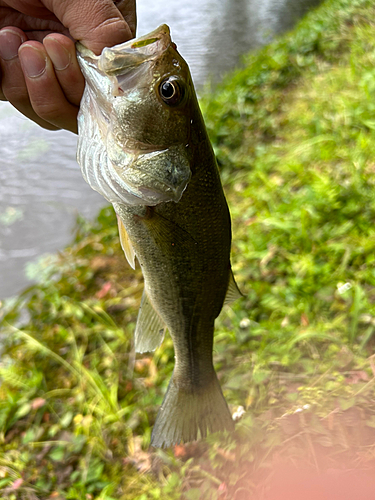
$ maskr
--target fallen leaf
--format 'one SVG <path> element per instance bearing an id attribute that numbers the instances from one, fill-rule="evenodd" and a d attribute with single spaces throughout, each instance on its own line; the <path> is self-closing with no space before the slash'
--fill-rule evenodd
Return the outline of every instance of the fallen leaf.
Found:
<path id="1" fill-rule="evenodd" d="M 103 298 L 111 291 L 112 287 L 112 283 L 110 282 L 105 282 L 102 287 L 95 295 L 96 298 L 101 299 Z"/>
<path id="2" fill-rule="evenodd" d="M 309 321 L 307 315 L 304 313 L 302 313 L 301 316 L 301 325 L 305 327 L 309 325 Z"/>
<path id="3" fill-rule="evenodd" d="M 22 483 L 23 485 L 23 480 L 24 479 L 20 478 L 16 480 L 15 480 L 12 485 L 12 489 L 15 490 L 16 490 L 21 487 Z"/>
<path id="4" fill-rule="evenodd" d="M 40 397 L 38 397 L 33 400 L 31 404 L 32 409 L 36 410 L 42 407 L 46 404 L 46 400 Z"/>

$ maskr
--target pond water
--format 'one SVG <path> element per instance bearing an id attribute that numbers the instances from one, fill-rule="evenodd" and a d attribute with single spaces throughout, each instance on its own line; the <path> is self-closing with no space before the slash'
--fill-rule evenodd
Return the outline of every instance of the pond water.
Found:
<path id="1" fill-rule="evenodd" d="M 12 296 L 31 283 L 26 263 L 34 262 L 43 255 L 58 251 L 70 242 L 77 214 L 93 219 L 98 211 L 107 202 L 85 184 L 75 160 L 76 138 L 73 134 L 64 131 L 52 132 L 42 129 L 21 115 L 7 103 L 0 103 L 0 300 Z M 184 3 L 179 0 L 138 0 L 138 34 L 145 34 L 164 22 L 170 25 L 173 38 L 182 54 L 189 64 L 195 82 L 198 87 L 210 79 L 216 81 L 226 72 L 239 63 L 240 55 L 271 40 L 275 35 L 288 29 L 310 8 L 319 4 L 320 0 L 218 0 L 193 0 Z"/>

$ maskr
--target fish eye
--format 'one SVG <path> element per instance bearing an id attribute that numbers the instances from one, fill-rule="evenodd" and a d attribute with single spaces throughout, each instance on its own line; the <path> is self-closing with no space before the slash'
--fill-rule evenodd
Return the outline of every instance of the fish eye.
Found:
<path id="1" fill-rule="evenodd" d="M 171 77 L 162 82 L 159 87 L 160 96 L 165 103 L 171 106 L 175 106 L 181 103 L 184 95 L 183 89 L 176 79 Z"/>

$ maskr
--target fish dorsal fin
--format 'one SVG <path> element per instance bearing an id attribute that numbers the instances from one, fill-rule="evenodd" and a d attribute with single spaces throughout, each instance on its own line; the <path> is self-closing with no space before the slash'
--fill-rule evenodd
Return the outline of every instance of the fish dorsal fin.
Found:
<path id="1" fill-rule="evenodd" d="M 164 337 L 165 329 L 164 323 L 152 305 L 145 290 L 144 290 L 138 315 L 135 333 L 135 351 L 140 353 L 154 351 L 161 343 Z"/>
<path id="2" fill-rule="evenodd" d="M 116 214 L 117 216 L 119 232 L 121 246 L 125 254 L 127 260 L 130 266 L 134 269 L 135 269 L 135 253 L 132 245 L 126 230 L 123 223 L 118 215 Z"/>
<path id="3" fill-rule="evenodd" d="M 232 270 L 230 270 L 229 280 L 228 287 L 226 295 L 224 302 L 224 306 L 225 305 L 229 304 L 239 298 L 244 296 L 239 289 L 238 286 L 235 281 Z"/>

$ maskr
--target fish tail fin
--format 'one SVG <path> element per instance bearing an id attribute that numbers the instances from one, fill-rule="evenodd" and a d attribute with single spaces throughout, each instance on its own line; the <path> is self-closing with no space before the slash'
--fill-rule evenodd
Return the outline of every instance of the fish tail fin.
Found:
<path id="1" fill-rule="evenodd" d="M 214 432 L 226 430 L 230 431 L 234 430 L 234 423 L 228 407 L 223 395 L 215 372 L 213 372 L 210 382 L 203 387 L 187 390 L 182 387 L 179 388 L 173 377 L 170 382 L 162 405 L 157 416 L 151 439 L 151 445 L 157 447 L 168 447 L 175 444 L 197 440 L 200 437 L 206 437 L 207 432 Z"/>

